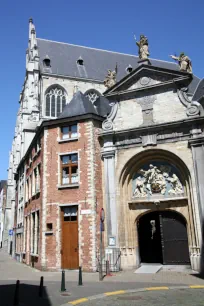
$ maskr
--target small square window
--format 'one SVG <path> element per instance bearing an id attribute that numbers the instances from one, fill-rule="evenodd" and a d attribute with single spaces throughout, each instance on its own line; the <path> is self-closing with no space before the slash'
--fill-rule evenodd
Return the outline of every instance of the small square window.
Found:
<path id="1" fill-rule="evenodd" d="M 47 223 L 47 231 L 52 231 L 53 229 L 53 224 L 51 223 Z"/>
<path id="2" fill-rule="evenodd" d="M 66 127 L 62 127 L 61 130 L 62 135 L 62 139 L 68 139 L 77 138 L 78 136 L 77 127 L 76 123 L 75 125 L 71 125 Z"/>

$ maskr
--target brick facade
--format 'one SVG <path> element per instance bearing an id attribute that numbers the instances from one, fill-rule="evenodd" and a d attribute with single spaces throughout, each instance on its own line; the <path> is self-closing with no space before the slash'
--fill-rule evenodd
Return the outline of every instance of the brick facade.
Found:
<path id="1" fill-rule="evenodd" d="M 61 140 L 61 126 L 57 125 L 45 127 L 41 135 L 37 136 L 32 143 L 28 151 L 23 165 L 25 168 L 25 181 L 26 188 L 25 193 L 24 226 L 24 251 L 23 262 L 38 269 L 49 270 L 57 270 L 61 268 L 62 235 L 61 220 L 61 208 L 71 205 L 78 205 L 78 226 L 79 248 L 79 263 L 83 268 L 84 271 L 96 271 L 97 262 L 99 231 L 99 212 L 102 206 L 102 177 L 101 166 L 100 145 L 98 139 L 98 135 L 101 123 L 96 120 L 88 120 L 77 122 L 78 136 L 75 140 Z M 60 166 L 62 154 L 78 153 L 78 171 L 79 181 L 77 186 L 63 186 L 61 183 L 61 170 Z M 32 250 L 32 245 L 35 241 L 36 231 L 32 230 L 33 214 L 38 211 L 39 220 L 39 227 L 38 250 L 37 254 L 33 254 Z M 31 183 L 34 189 L 33 176 L 33 172 L 40 164 L 40 190 L 36 193 L 31 191 L 26 182 Z M 37 142 L 41 141 L 41 149 L 36 152 Z M 48 224 L 52 224 L 52 230 L 49 231 Z M 68 122 L 65 126 L 69 125 Z"/>

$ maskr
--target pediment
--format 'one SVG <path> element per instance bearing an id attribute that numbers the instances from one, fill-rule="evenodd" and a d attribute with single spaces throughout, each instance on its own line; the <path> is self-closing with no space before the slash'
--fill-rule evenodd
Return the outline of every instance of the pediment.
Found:
<path id="1" fill-rule="evenodd" d="M 192 78 L 191 74 L 179 71 L 172 70 L 161 68 L 156 67 L 149 65 L 141 65 L 110 88 L 103 94 L 106 96 L 113 95 L 114 93 L 118 93 L 126 91 L 130 91 L 139 90 L 147 88 L 156 87 L 168 84 L 169 83 L 181 82 L 182 84 L 186 86 L 190 83 Z"/>

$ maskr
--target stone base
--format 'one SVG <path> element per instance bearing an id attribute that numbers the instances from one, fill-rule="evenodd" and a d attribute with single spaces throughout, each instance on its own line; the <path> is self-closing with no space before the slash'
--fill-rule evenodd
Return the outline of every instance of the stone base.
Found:
<path id="1" fill-rule="evenodd" d="M 125 248 L 120 248 L 121 252 L 121 269 L 124 270 L 129 270 L 136 269 L 139 265 L 138 259 L 139 259 L 137 255 L 136 254 L 136 248 L 127 248 L 123 247 Z"/>
<path id="2" fill-rule="evenodd" d="M 140 66 L 141 65 L 151 65 L 151 63 L 149 59 L 148 58 L 146 59 L 142 59 L 138 61 L 138 65 Z"/>
<path id="3" fill-rule="evenodd" d="M 192 270 L 199 272 L 200 272 L 200 264 L 201 258 L 199 254 L 194 254 L 196 255 L 192 255 L 190 256 L 191 266 Z"/>

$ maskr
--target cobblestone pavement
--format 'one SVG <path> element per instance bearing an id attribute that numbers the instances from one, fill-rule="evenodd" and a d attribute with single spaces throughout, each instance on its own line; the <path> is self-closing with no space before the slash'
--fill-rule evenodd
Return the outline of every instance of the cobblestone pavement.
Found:
<path id="1" fill-rule="evenodd" d="M 132 293 L 108 297 L 102 298 L 104 299 L 91 300 L 87 302 L 82 303 L 81 305 L 86 306 L 126 306 L 124 305 L 131 306 L 148 306 L 152 305 L 161 306 L 176 306 L 180 305 L 187 306 L 199 306 L 204 305 L 204 289 L 178 289 L 180 290 L 172 289 L 174 290 L 156 291 L 144 292 Z"/>

